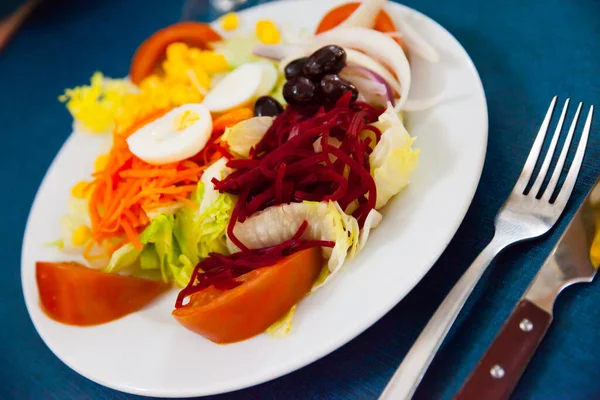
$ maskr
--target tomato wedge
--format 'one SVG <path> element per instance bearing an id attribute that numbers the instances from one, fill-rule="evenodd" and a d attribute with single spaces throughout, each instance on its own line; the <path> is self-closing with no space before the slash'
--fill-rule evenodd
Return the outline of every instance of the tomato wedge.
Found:
<path id="1" fill-rule="evenodd" d="M 138 84 L 145 78 L 155 72 L 159 64 L 164 57 L 166 49 L 169 44 L 176 42 L 183 42 L 191 46 L 207 50 L 209 42 L 221 40 L 223 38 L 207 24 L 198 22 L 182 22 L 171 25 L 160 30 L 153 34 L 140 45 L 136 51 L 133 57 L 130 68 L 130 79 L 134 84 Z"/>
<path id="2" fill-rule="evenodd" d="M 88 268 L 76 262 L 36 262 L 36 278 L 42 307 L 48 316 L 61 323 L 83 326 L 100 324 L 114 320 L 139 310 L 167 289 L 169 285 L 164 282 L 106 273 Z"/>
<path id="3" fill-rule="evenodd" d="M 339 25 L 351 15 L 361 4 L 357 2 L 352 2 L 343 4 L 331 10 L 324 16 L 316 30 L 317 34 L 327 31 L 334 28 Z M 381 10 L 376 19 L 373 29 L 385 33 L 390 33 L 397 32 L 396 26 L 391 18 L 385 10 Z M 408 50 L 404 42 L 398 37 L 392 37 L 402 48 L 406 55 Z"/>
<path id="4" fill-rule="evenodd" d="M 188 329 L 203 336 L 216 343 L 230 343 L 244 340 L 261 333 L 285 314 L 309 292 L 322 267 L 321 249 L 316 247 L 300 251 L 282 259 L 275 265 L 254 270 L 238 278 L 243 284 L 229 290 L 220 290 L 212 286 L 191 296 L 188 304 L 173 311 L 173 315 L 179 323 Z"/>

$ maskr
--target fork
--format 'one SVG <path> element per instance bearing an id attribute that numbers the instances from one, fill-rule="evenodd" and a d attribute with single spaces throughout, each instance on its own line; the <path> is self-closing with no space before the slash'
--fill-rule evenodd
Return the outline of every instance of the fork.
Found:
<path id="1" fill-rule="evenodd" d="M 517 182 L 495 219 L 495 234 L 491 241 L 477 257 L 446 297 L 414 343 L 378 400 L 407 400 L 412 397 L 430 364 L 448 332 L 481 277 L 493 260 L 501 251 L 514 244 L 542 236 L 552 228 L 562 213 L 573 190 L 585 153 L 589 135 L 589 123 L 585 126 L 579 144 L 563 185 L 557 189 L 560 176 L 563 170 L 582 107 L 580 102 L 555 167 L 545 190 L 542 185 L 548 174 L 550 166 L 562 129 L 569 105 L 569 99 L 566 100 L 556 128 L 538 174 L 529 190 L 526 189 L 534 174 L 534 170 L 541 152 L 557 101 L 556 95 L 552 100 Z M 593 106 L 591 106 L 586 120 L 591 121 L 593 114 Z"/>

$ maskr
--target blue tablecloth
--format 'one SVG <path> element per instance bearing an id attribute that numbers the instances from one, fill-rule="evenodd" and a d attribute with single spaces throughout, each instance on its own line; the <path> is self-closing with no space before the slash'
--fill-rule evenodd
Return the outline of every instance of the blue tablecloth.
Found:
<path id="1" fill-rule="evenodd" d="M 515 182 L 550 98 L 557 94 L 600 106 L 600 2 L 593 0 L 500 1 L 458 0 L 441 2 L 433 0 L 406 0 L 406 4 L 425 13 L 446 27 L 465 47 L 479 70 L 487 95 L 490 121 L 488 152 L 479 188 L 464 222 L 444 254 L 421 283 L 402 302 L 370 329 L 342 348 L 314 364 L 271 382 L 238 392 L 210 398 L 221 399 L 375 399 L 438 304 L 492 234 L 492 218 Z M 137 397 L 113 391 L 83 378 L 61 363 L 47 348 L 36 333 L 26 311 L 20 286 L 20 245 L 29 208 L 44 173 L 70 131 L 71 119 L 56 98 L 64 88 L 85 82 L 98 69 L 110 76 L 125 76 L 132 52 L 148 34 L 179 19 L 182 1 L 136 0 L 47 1 L 32 17 L 0 57 L 0 181 L 5 183 L 1 198 L 1 244 L 4 261 L 0 283 L 0 399 L 133 399 Z M 550 237 L 514 248 L 501 257 L 479 287 L 421 385 L 418 399 L 450 399 L 480 357 L 565 227 L 565 217 Z M 568 289 L 560 298 L 555 308 L 555 322 L 514 393 L 514 399 L 600 399 L 600 282 Z M 600 170 L 599 121 L 597 117 L 584 168 L 567 212 L 569 218 Z"/>

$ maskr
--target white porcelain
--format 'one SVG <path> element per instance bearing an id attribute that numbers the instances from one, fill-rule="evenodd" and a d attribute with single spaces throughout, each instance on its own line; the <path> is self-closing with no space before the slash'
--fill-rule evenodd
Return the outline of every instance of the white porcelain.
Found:
<path id="1" fill-rule="evenodd" d="M 373 324 L 399 302 L 419 281 L 436 261 L 451 239 L 462 220 L 472 199 L 481 174 L 486 149 L 488 118 L 484 92 L 477 72 L 465 50 L 446 30 L 427 17 L 403 6 L 391 3 L 388 11 L 407 21 L 439 50 L 442 59 L 434 65 L 412 55 L 413 79 L 411 96 L 416 98 L 437 93 L 443 86 L 454 99 L 428 111 L 409 113 L 408 127 L 422 153 L 420 163 L 408 188 L 384 208 L 384 220 L 373 233 L 366 248 L 346 264 L 336 279 L 329 285 L 302 301 L 297 309 L 291 334 L 286 339 L 276 339 L 263 335 L 243 342 L 225 346 L 217 345 L 181 327 L 170 315 L 177 291 L 171 291 L 142 311 L 108 324 L 86 328 L 71 327 L 54 322 L 41 311 L 35 279 L 35 262 L 39 260 L 64 260 L 69 258 L 44 244 L 59 238 L 59 217 L 65 212 L 71 185 L 89 176 L 96 155 L 107 150 L 107 139 L 75 133 L 71 135 L 55 159 L 41 185 L 33 205 L 25 232 L 22 257 L 22 283 L 27 307 L 36 329 L 50 349 L 67 365 L 90 380 L 121 391 L 151 396 L 182 397 L 214 394 L 244 388 L 279 377 L 317 360 L 343 345 Z M 243 28 L 251 30 L 258 18 L 270 18 L 280 23 L 313 29 L 328 9 L 342 1 L 305 0 L 264 4 L 240 13 Z"/>

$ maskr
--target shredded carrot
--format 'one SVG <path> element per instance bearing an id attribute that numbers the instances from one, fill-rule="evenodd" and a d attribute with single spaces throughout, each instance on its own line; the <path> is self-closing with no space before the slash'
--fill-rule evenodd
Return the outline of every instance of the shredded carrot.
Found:
<path id="1" fill-rule="evenodd" d="M 122 171 L 119 174 L 120 177 L 125 178 L 145 178 L 160 177 L 165 176 L 172 177 L 177 176 L 177 169 L 162 169 L 154 168 L 156 169 L 144 170 L 134 170 L 134 169 Z"/>
<path id="2" fill-rule="evenodd" d="M 95 242 L 105 249 L 108 255 L 126 243 L 131 243 L 138 249 L 143 248 L 137 236 L 151 222 L 146 212 L 175 203 L 182 203 L 194 207 L 198 207 L 188 198 L 196 189 L 198 182 L 207 166 L 221 157 L 220 146 L 214 144 L 220 137 L 223 132 L 214 130 L 209 142 L 201 152 L 191 158 L 177 162 L 161 165 L 151 165 L 134 156 L 129 150 L 126 138 L 142 126 L 163 115 L 167 110 L 162 110 L 138 121 L 127 131 L 113 133 L 113 146 L 108 156 L 106 168 L 93 174 L 89 204 L 89 211 L 93 238 L 84 249 L 84 256 L 89 257 Z M 221 120 L 217 128 L 224 130 L 235 118 L 230 114 L 225 122 L 227 113 L 214 122 Z M 241 118 L 242 113 L 247 116 L 250 109 L 237 109 L 237 118 Z"/>
<path id="3" fill-rule="evenodd" d="M 198 209 L 198 205 L 189 199 L 185 197 L 179 196 L 175 196 L 177 200 L 186 205 L 194 209 Z"/>

